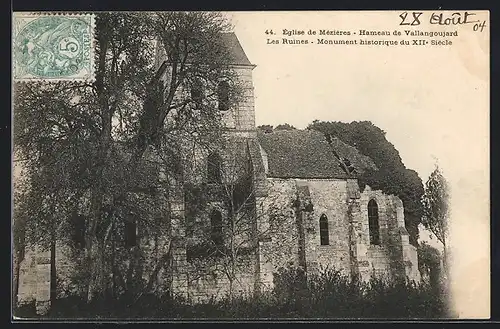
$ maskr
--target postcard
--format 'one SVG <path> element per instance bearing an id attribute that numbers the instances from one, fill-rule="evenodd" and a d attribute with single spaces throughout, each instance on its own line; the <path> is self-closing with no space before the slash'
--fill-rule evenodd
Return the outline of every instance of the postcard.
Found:
<path id="1" fill-rule="evenodd" d="M 489 11 L 404 11 L 94 12 L 14 12 L 12 29 L 13 125 L 12 307 L 14 320 L 161 321 L 321 320 L 370 319 L 486 319 L 490 317 L 489 114 Z"/>

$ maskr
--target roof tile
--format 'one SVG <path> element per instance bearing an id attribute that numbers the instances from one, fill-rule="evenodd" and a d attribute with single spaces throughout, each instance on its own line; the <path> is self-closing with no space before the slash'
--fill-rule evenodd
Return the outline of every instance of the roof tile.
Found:
<path id="1" fill-rule="evenodd" d="M 231 54 L 232 58 L 230 60 L 230 64 L 243 65 L 252 65 L 245 53 L 234 31 L 229 33 L 223 33 L 222 38 L 227 47 L 231 50 Z"/>
<path id="2" fill-rule="evenodd" d="M 322 133 L 312 130 L 276 130 L 271 133 L 258 132 L 258 136 L 259 142 L 268 155 L 269 177 L 284 178 L 303 178 L 307 179 L 346 178 L 350 177 L 342 167 L 338 158 L 335 156 L 334 151 L 341 157 L 347 157 L 355 167 L 358 174 L 368 168 L 376 168 L 371 159 L 361 154 L 354 148 L 338 140 L 333 141 L 331 146 Z"/>

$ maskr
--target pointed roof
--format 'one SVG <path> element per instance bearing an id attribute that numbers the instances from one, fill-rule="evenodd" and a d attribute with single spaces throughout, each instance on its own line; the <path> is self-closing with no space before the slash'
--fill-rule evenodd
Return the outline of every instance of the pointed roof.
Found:
<path id="1" fill-rule="evenodd" d="M 252 64 L 249 60 L 238 39 L 234 32 L 228 32 L 224 33 L 221 33 L 220 36 L 222 43 L 228 48 L 229 52 L 229 64 L 243 66 L 255 67 L 256 65 Z M 166 59 L 166 55 L 162 45 L 157 44 L 156 51 L 155 60 L 155 64 L 157 68 L 157 77 L 161 76 L 164 72 L 168 65 L 168 61 Z"/>
<path id="2" fill-rule="evenodd" d="M 223 41 L 226 45 L 231 51 L 232 58 L 230 60 L 231 64 L 237 65 L 254 66 L 249 60 L 242 47 L 235 33 L 233 32 L 229 32 L 227 33 L 223 33 L 222 36 Z"/>

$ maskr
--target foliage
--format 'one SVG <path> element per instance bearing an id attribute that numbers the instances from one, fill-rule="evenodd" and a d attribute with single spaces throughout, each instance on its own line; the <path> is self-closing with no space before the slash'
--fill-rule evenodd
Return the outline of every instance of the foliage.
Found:
<path id="1" fill-rule="evenodd" d="M 202 241 L 201 243 L 192 244 L 187 246 L 186 256 L 188 261 L 192 261 L 197 258 L 201 260 L 202 263 L 208 263 L 210 258 L 220 258 L 227 257 L 231 253 L 231 249 L 225 246 L 216 246 L 212 243 L 207 243 L 206 241 Z M 246 246 L 238 247 L 238 249 L 236 257 L 251 255 L 255 252 L 255 248 Z"/>
<path id="2" fill-rule="evenodd" d="M 414 170 L 406 168 L 401 159 L 399 153 L 391 143 L 385 138 L 385 132 L 369 121 L 355 121 L 350 123 L 336 122 L 325 122 L 316 120 L 306 129 L 313 129 L 321 132 L 328 136 L 336 137 L 345 143 L 357 148 L 362 154 L 371 158 L 379 170 L 370 170 L 363 173 L 359 180 L 361 187 L 367 184 L 373 189 L 385 191 L 385 193 L 399 196 L 403 202 L 405 211 L 405 221 L 406 227 L 410 236 L 410 243 L 417 246 L 418 234 L 418 225 L 420 222 L 422 214 L 422 206 L 420 200 L 424 192 L 422 181 Z"/>
<path id="3" fill-rule="evenodd" d="M 240 140 L 229 138 L 230 143 L 219 145 L 218 151 L 223 159 L 220 169 L 222 180 L 217 182 L 186 185 L 186 222 L 188 226 L 187 257 L 193 272 L 192 278 L 196 278 L 209 274 L 215 276 L 221 276 L 229 281 L 228 287 L 231 295 L 235 290 L 233 284 L 238 284 L 238 273 L 252 258 L 257 256 L 255 252 L 259 241 L 267 241 L 272 235 L 274 242 L 270 245 L 266 243 L 266 248 L 274 249 L 262 251 L 262 256 L 269 260 L 273 258 L 274 262 L 285 263 L 293 257 L 293 251 L 288 247 L 290 239 L 297 238 L 290 226 L 284 224 L 295 217 L 297 192 L 294 184 L 290 185 L 290 189 L 286 192 L 280 189 L 270 193 L 264 198 L 260 198 L 257 202 L 256 193 L 256 188 L 253 181 L 253 168 L 249 163 L 249 155 L 245 150 L 248 146 Z M 211 218 L 213 213 L 220 214 L 221 225 L 220 232 L 216 235 L 223 237 L 218 244 L 213 238 L 215 218 Z M 310 213 L 313 209 L 312 203 L 305 201 L 299 208 Z M 204 161 L 200 161 L 202 165 L 206 165 Z M 264 215 L 267 220 L 262 220 Z"/>
<path id="4" fill-rule="evenodd" d="M 269 133 L 273 131 L 274 130 L 296 130 L 297 128 L 292 125 L 291 125 L 287 123 L 283 123 L 285 124 L 280 124 L 275 127 L 271 125 L 261 125 L 256 128 L 264 132 Z"/>
<path id="5" fill-rule="evenodd" d="M 237 138 L 228 137 L 228 141 L 221 141 L 203 152 L 203 159 L 208 159 L 210 155 L 217 154 L 220 158 L 211 169 L 218 179 L 208 179 L 208 170 L 206 177 L 198 174 L 205 172 L 206 161 L 197 161 L 193 158 L 191 162 L 197 177 L 191 177 L 192 182 L 185 185 L 185 209 L 188 238 L 187 245 L 187 258 L 193 268 L 192 279 L 208 274 L 225 277 L 229 282 L 229 290 L 232 295 L 234 284 L 237 280 L 237 273 L 242 261 L 255 253 L 255 245 L 256 235 L 250 219 L 255 215 L 255 196 L 253 188 L 252 171 L 246 152 L 246 142 Z"/>
<path id="6" fill-rule="evenodd" d="M 285 124 L 280 124 L 275 127 L 274 129 L 277 130 L 293 130 L 297 129 L 293 126 L 287 123 L 283 123 Z"/>
<path id="7" fill-rule="evenodd" d="M 273 127 L 272 125 L 261 125 L 256 128 L 259 129 L 263 131 L 264 132 L 268 133 L 272 132 L 274 128 Z"/>
<path id="8" fill-rule="evenodd" d="M 310 218 L 311 213 L 306 211 L 313 208 L 312 204 L 304 198 L 301 198 L 295 182 L 291 181 L 275 181 L 268 183 L 268 195 L 266 199 L 264 207 L 267 211 L 268 217 L 268 227 L 262 227 L 263 233 L 263 237 L 271 238 L 271 243 L 266 243 L 262 245 L 261 254 L 264 259 L 278 267 L 287 267 L 292 262 L 296 261 L 297 249 L 289 247 L 297 244 L 300 239 L 299 229 L 296 220 L 292 220 L 297 217 L 299 210 L 306 214 L 306 219 L 303 224 L 307 227 L 315 226 Z"/>
<path id="9" fill-rule="evenodd" d="M 327 268 L 314 275 L 309 275 L 307 281 L 299 268 L 286 268 L 276 273 L 275 288 L 258 295 L 216 299 L 192 305 L 165 295 L 144 295 L 135 303 L 129 299 L 105 300 L 97 300 L 87 306 L 82 300 L 73 297 L 56 301 L 48 317 L 118 319 L 143 318 L 167 319 L 206 318 L 218 319 L 225 318 L 344 318 L 353 318 L 426 319 L 447 317 L 446 310 L 446 299 L 442 292 L 425 283 L 417 285 L 412 282 L 389 282 L 373 277 L 368 283 L 350 279 L 339 271 Z M 28 305 L 16 311 L 16 315 L 33 316 L 33 306 Z"/>
<path id="10" fill-rule="evenodd" d="M 430 175 L 425 185 L 425 192 L 422 198 L 422 202 L 424 211 L 422 219 L 422 224 L 435 235 L 438 240 L 443 244 L 443 258 L 444 274 L 447 275 L 448 268 L 447 259 L 447 253 L 449 209 L 449 185 L 437 164 L 435 170 Z"/>
<path id="11" fill-rule="evenodd" d="M 422 224 L 434 234 L 441 243 L 446 247 L 446 240 L 448 233 L 449 205 L 449 189 L 448 184 L 437 165 L 435 169 L 430 175 L 425 185 L 425 192 L 422 198 L 423 209 L 424 209 L 422 220 Z"/>
<path id="12" fill-rule="evenodd" d="M 420 243 L 417 250 L 418 258 L 418 262 L 419 270 L 423 279 L 428 281 L 430 284 L 435 286 L 439 283 L 441 266 L 441 253 L 435 248 L 431 246 L 425 242 Z"/>

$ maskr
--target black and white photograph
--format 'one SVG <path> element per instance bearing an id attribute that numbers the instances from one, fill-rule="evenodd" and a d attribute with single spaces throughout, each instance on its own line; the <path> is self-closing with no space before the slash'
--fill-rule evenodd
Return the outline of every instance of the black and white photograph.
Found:
<path id="1" fill-rule="evenodd" d="M 14 12 L 12 18 L 12 276 L 11 305 L 13 321 L 81 320 L 85 321 L 306 320 L 385 319 L 486 319 L 490 318 L 489 11 L 400 11 L 218 11 Z"/>

